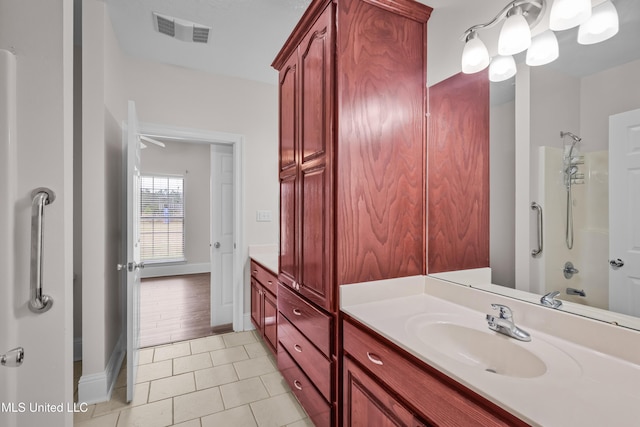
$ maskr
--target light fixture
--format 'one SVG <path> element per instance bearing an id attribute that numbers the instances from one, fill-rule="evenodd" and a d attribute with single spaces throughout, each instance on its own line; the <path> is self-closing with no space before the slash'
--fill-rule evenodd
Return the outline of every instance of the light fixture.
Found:
<path id="1" fill-rule="evenodd" d="M 550 12 L 550 21 L 549 26 L 551 30 L 557 31 L 569 29 L 579 25 L 588 20 L 591 15 L 592 9 L 591 4 L 591 0 L 554 0 Z"/>
<path id="2" fill-rule="evenodd" d="M 559 47 L 557 39 L 554 32 L 550 30 L 546 30 L 532 39 L 531 45 L 528 50 L 526 56 L 526 64 L 530 66 L 538 66 L 547 64 L 558 58 L 559 54 Z"/>
<path id="3" fill-rule="evenodd" d="M 591 16 L 587 21 L 580 25 L 578 33 L 578 43 L 585 45 L 598 43 L 613 37 L 619 31 L 619 20 L 616 8 L 610 0 L 608 0 L 593 8 Z"/>
<path id="4" fill-rule="evenodd" d="M 592 9 L 590 0 L 552 0 L 551 4 L 549 29 L 540 32 L 532 38 L 532 30 L 546 16 L 547 0 L 514 0 L 509 3 L 489 22 L 472 26 L 464 32 L 461 38 L 465 43 L 461 60 L 463 73 L 474 73 L 484 69 L 490 61 L 489 57 L 487 48 L 478 36 L 479 31 L 493 27 L 499 23 L 505 21 L 500 33 L 498 43 L 498 56 L 492 59 L 488 68 L 491 81 L 502 81 L 511 77 L 516 73 L 515 59 L 511 56 L 526 50 L 526 65 L 533 66 L 548 64 L 559 57 L 558 41 L 553 31 L 568 29 L 580 25 L 578 33 L 578 42 L 582 44 L 592 44 L 608 39 L 617 33 L 619 25 L 617 11 L 611 0 L 607 0 Z"/>
<path id="5" fill-rule="evenodd" d="M 498 46 L 498 53 L 501 55 L 514 55 L 528 49 L 531 43 L 531 33 L 528 22 L 523 15 L 522 9 L 518 7 L 513 7 L 507 14 L 507 18 L 500 32 Z"/>
<path id="6" fill-rule="evenodd" d="M 494 82 L 498 82 L 506 80 L 512 77 L 516 74 L 516 65 L 513 56 L 499 56 L 494 57 L 489 68 L 489 77 L 490 81 Z"/>
<path id="7" fill-rule="evenodd" d="M 487 49 L 483 42 L 479 38 L 476 32 L 472 31 L 467 35 L 462 57 L 462 71 L 467 74 L 475 73 L 484 69 L 489 65 L 490 59 Z"/>

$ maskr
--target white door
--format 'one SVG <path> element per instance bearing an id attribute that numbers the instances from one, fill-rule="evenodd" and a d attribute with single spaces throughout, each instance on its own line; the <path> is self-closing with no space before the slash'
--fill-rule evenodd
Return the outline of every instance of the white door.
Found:
<path id="1" fill-rule="evenodd" d="M 640 109 L 611 116 L 609 123 L 609 217 L 610 229 L 609 256 L 610 260 L 609 281 L 609 308 L 614 311 L 640 317 Z"/>
<path id="2" fill-rule="evenodd" d="M 122 266 L 126 271 L 127 281 L 127 401 L 132 401 L 137 371 L 138 359 L 140 318 L 139 314 L 140 276 L 140 270 L 143 266 L 140 257 L 140 235 L 139 231 L 140 195 L 139 189 L 140 173 L 140 142 L 138 138 L 139 132 L 138 121 L 134 102 L 129 100 L 128 107 L 127 144 L 127 193 L 126 212 L 127 233 L 126 240 L 126 263 Z"/>
<path id="3" fill-rule="evenodd" d="M 235 246 L 234 235 L 234 168 L 233 146 L 228 145 L 211 144 L 211 277 L 211 327 L 233 323 L 233 271 Z"/>

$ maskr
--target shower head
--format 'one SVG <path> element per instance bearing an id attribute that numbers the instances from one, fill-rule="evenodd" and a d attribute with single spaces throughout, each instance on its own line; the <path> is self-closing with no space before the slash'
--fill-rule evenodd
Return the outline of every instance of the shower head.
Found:
<path id="1" fill-rule="evenodd" d="M 561 138 L 563 138 L 566 136 L 568 136 L 572 138 L 574 142 L 573 144 L 577 143 L 581 141 L 581 138 L 574 134 L 574 133 L 567 131 L 561 131 L 560 134 Z"/>

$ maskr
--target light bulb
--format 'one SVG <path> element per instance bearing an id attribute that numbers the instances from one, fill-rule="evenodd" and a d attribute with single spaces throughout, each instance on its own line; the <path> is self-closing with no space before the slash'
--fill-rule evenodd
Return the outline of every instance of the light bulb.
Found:
<path id="1" fill-rule="evenodd" d="M 500 32 L 498 44 L 498 53 L 501 55 L 513 55 L 521 52 L 527 49 L 531 43 L 531 32 L 529 26 L 520 9 L 517 8 L 512 10 L 508 16 Z"/>
<path id="2" fill-rule="evenodd" d="M 527 51 L 526 60 L 526 64 L 530 66 L 537 66 L 547 64 L 558 58 L 559 54 L 559 48 L 557 39 L 554 32 L 550 30 L 546 30 L 532 39 L 531 45 Z"/>
<path id="3" fill-rule="evenodd" d="M 611 1 L 608 0 L 593 8 L 591 18 L 584 23 L 580 25 L 578 33 L 578 43 L 585 45 L 597 43 L 608 39 L 614 36 L 619 31 L 619 20 L 617 10 Z"/>
<path id="4" fill-rule="evenodd" d="M 516 74 L 516 65 L 513 56 L 498 56 L 493 58 L 489 68 L 489 77 L 490 81 L 497 82 L 503 81 L 508 79 L 512 77 Z"/>
<path id="5" fill-rule="evenodd" d="M 478 37 L 476 32 L 471 32 L 468 37 L 463 50 L 462 59 L 462 72 L 466 74 L 475 73 L 482 70 L 488 66 L 490 61 L 489 55 L 486 47 L 482 41 Z"/>
<path id="6" fill-rule="evenodd" d="M 550 12 L 550 21 L 549 26 L 551 30 L 557 31 L 569 29 L 579 25 L 588 20 L 592 13 L 591 6 L 591 0 L 554 0 Z"/>

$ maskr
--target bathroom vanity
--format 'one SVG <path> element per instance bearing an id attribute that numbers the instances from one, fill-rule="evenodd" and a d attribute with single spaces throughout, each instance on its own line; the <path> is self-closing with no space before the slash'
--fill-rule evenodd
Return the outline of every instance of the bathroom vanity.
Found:
<path id="1" fill-rule="evenodd" d="M 257 330 L 260 334 L 270 350 L 276 356 L 277 342 L 277 273 L 278 269 L 277 254 L 260 254 L 252 254 L 250 263 L 251 275 L 251 320 Z"/>
<path id="2" fill-rule="evenodd" d="M 412 277 L 351 285 L 341 287 L 342 330 L 344 351 L 343 378 L 344 425 L 366 425 L 366 417 L 386 417 L 405 425 L 511 425 L 570 426 L 635 425 L 640 417 L 640 394 L 637 390 L 640 378 L 640 332 L 462 286 L 453 286 L 448 282 L 425 276 Z M 531 342 L 519 341 L 488 329 L 486 315 L 494 312 L 490 305 L 495 303 L 506 304 L 513 310 L 515 323 L 531 335 Z"/>

